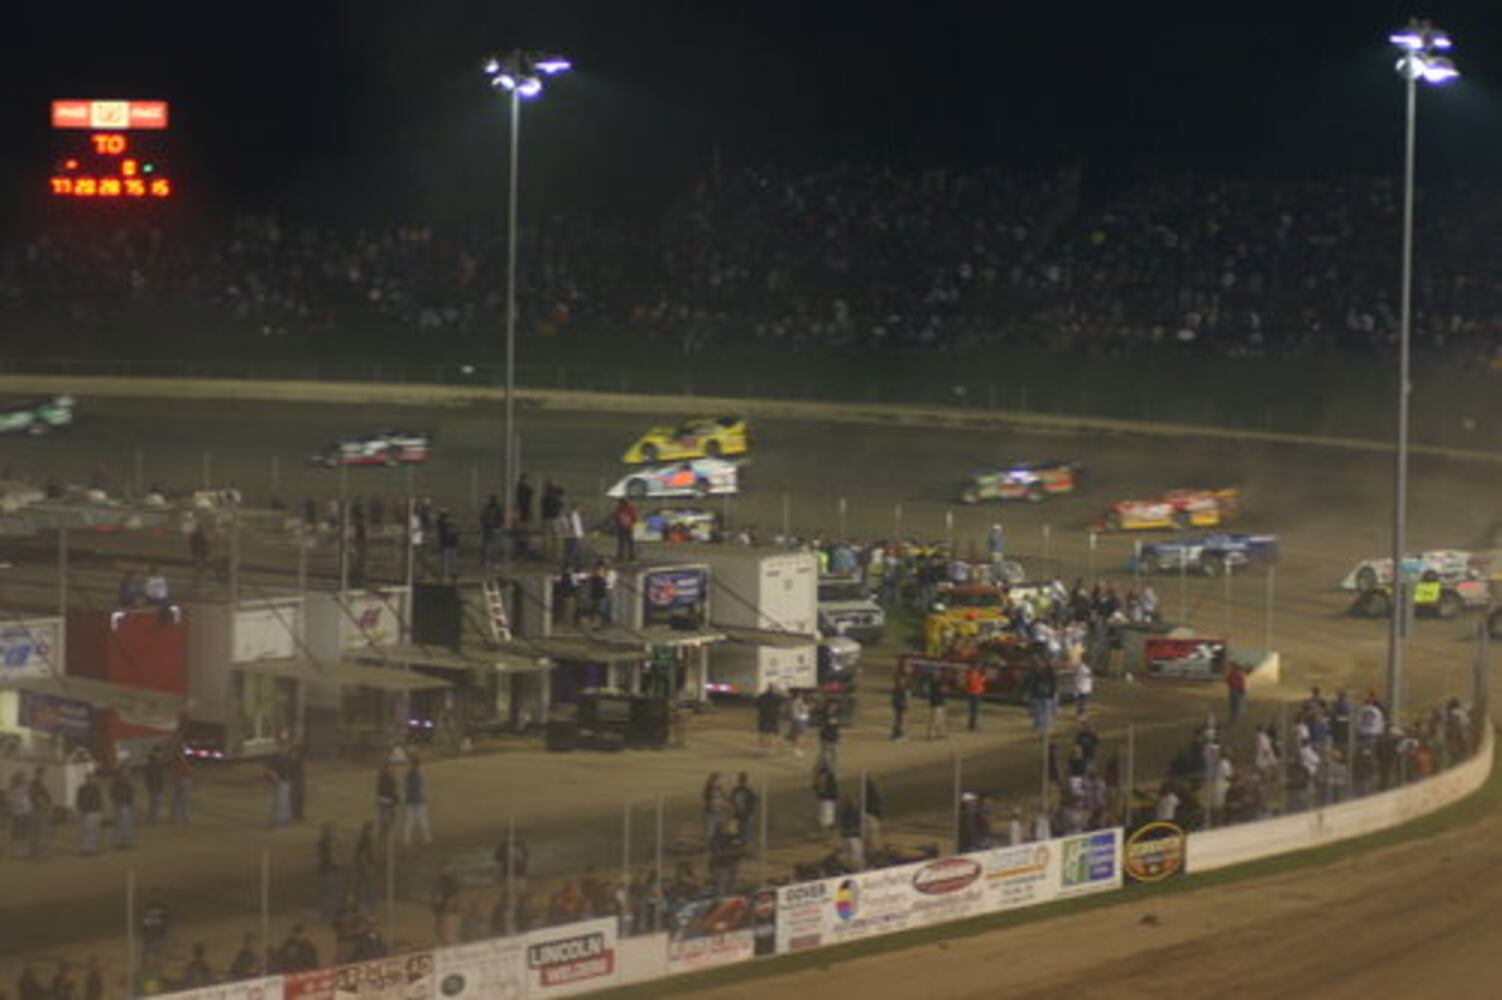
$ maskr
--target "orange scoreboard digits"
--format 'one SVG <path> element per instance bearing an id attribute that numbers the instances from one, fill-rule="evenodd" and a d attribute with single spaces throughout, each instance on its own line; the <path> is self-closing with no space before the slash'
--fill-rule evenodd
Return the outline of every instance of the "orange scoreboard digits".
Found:
<path id="1" fill-rule="evenodd" d="M 168 125 L 168 103 L 164 101 L 108 100 L 55 100 L 51 106 L 51 121 L 57 141 L 55 162 L 48 182 L 52 197 L 98 201 L 164 201 L 173 195 L 173 184 L 166 169 L 164 136 Z"/>

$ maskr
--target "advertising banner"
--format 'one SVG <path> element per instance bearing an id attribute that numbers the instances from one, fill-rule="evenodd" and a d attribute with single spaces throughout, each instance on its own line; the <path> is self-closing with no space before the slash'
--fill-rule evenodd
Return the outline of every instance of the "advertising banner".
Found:
<path id="1" fill-rule="evenodd" d="M 294 636 L 300 635 L 302 608 L 300 600 L 240 608 L 234 613 L 233 660 L 238 663 L 270 659 L 291 658 L 299 654 Z"/>
<path id="2" fill-rule="evenodd" d="M 1162 881 L 1182 874 L 1185 870 L 1187 839 L 1185 830 L 1172 822 L 1157 821 L 1138 827 L 1125 838 L 1123 853 L 1123 869 L 1127 880 L 1134 883 L 1148 883 Z"/>
<path id="3" fill-rule="evenodd" d="M 778 889 L 776 927 L 777 952 L 782 953 L 804 950 L 907 929 L 920 924 L 914 908 L 913 876 L 928 862 L 922 862 L 785 887 Z"/>
<path id="4" fill-rule="evenodd" d="M 935 859 L 916 866 L 909 880 L 909 906 L 914 926 L 940 923 L 986 912 L 985 866 L 977 857 L 970 855 Z"/>
<path id="5" fill-rule="evenodd" d="M 1227 641 L 1221 638 L 1191 637 L 1184 638 L 1159 636 L 1145 639 L 1143 645 L 1143 672 L 1150 679 L 1195 680 L 1211 680 L 1223 677 L 1227 666 Z"/>
<path id="6" fill-rule="evenodd" d="M 22 726 L 38 731 L 87 739 L 92 733 L 93 710 L 88 702 L 57 696 L 21 691 L 19 706 L 19 721 Z"/>
<path id="7" fill-rule="evenodd" d="M 8 624 L 0 628 L 0 681 L 27 678 L 44 677 L 64 672 L 60 659 L 62 647 L 59 641 L 59 620 L 53 619 Z"/>
<path id="8" fill-rule="evenodd" d="M 335 972 L 334 1000 L 432 1000 L 435 987 L 433 952 L 425 951 L 400 956 L 373 960 L 339 967 Z"/>
<path id="9" fill-rule="evenodd" d="M 436 953 L 436 996 L 442 1000 L 519 1000 L 524 996 L 526 973 L 525 964 L 525 945 L 521 940 L 493 939 L 485 941 L 442 949 Z"/>
<path id="10" fill-rule="evenodd" d="M 283 977 L 283 1000 L 334 1000 L 335 969 L 320 969 L 320 970 L 288 974 Z"/>
<path id="11" fill-rule="evenodd" d="M 404 591 L 393 590 L 388 592 L 350 593 L 343 608 L 338 609 L 339 641 L 341 650 L 391 645 L 401 641 L 401 619 Z"/>
<path id="12" fill-rule="evenodd" d="M 269 977 L 210 986 L 172 994 L 175 1000 L 283 1000 L 283 976 Z"/>
<path id="13" fill-rule="evenodd" d="M 985 893 L 985 910 L 992 912 L 1040 904 L 1056 898 L 1061 880 L 1059 844 L 1056 840 L 987 850 L 968 856 L 978 860 L 983 868 L 982 882 Z"/>
<path id="14" fill-rule="evenodd" d="M 1119 861 L 1121 853 L 1122 828 L 1113 828 L 1059 839 L 1061 875 L 1059 886 L 1059 897 L 1064 898 L 1121 888 L 1122 874 Z"/>
<path id="15" fill-rule="evenodd" d="M 703 627 L 706 618 L 707 572 L 702 569 L 656 570 L 642 575 L 642 626 L 669 626 L 677 622 L 687 622 L 693 627 Z"/>
<path id="16" fill-rule="evenodd" d="M 755 954 L 754 903 L 751 897 L 734 896 L 718 900 L 695 900 L 674 912 L 667 950 L 667 968 L 669 973 L 678 973 L 728 964 L 749 959 Z"/>
<path id="17" fill-rule="evenodd" d="M 618 977 L 616 954 L 617 921 L 612 917 L 535 931 L 527 936 L 526 951 L 527 995 L 533 997 L 565 996 L 595 990 L 614 984 Z"/>

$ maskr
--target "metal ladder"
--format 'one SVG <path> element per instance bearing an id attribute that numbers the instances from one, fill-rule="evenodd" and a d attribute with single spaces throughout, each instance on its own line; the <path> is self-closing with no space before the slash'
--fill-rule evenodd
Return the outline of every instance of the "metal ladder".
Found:
<path id="1" fill-rule="evenodd" d="M 483 582 L 482 587 L 486 605 L 487 617 L 491 638 L 497 645 L 511 641 L 511 633 L 505 603 L 500 585 L 495 578 L 487 576 Z"/>

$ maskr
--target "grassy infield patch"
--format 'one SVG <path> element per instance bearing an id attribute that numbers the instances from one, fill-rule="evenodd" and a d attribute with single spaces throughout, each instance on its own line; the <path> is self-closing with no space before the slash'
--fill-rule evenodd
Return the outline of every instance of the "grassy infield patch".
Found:
<path id="1" fill-rule="evenodd" d="M 605 995 L 615 1000 L 661 996 L 830 965 L 871 955 L 980 934 L 1029 922 L 1053 919 L 1095 909 L 1238 882 L 1326 864 L 1363 852 L 1429 837 L 1478 820 L 1502 804 L 1502 770 L 1495 762 L 1502 749 L 1501 741 L 1494 747 L 1494 767 L 1485 784 L 1466 798 L 1409 823 L 1361 837 L 1202 874 L 1151 885 L 1132 886 L 1123 892 L 1081 897 L 1003 913 L 993 914 L 773 959 L 745 962 L 717 969 L 620 988 Z"/>

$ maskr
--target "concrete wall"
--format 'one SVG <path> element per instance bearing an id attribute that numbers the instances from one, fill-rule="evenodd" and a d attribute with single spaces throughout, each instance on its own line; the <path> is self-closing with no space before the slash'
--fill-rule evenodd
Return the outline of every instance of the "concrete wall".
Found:
<path id="1" fill-rule="evenodd" d="M 1391 828 L 1434 812 L 1469 795 L 1483 785 L 1491 774 L 1493 759 L 1493 735 L 1490 727 L 1486 727 L 1482 748 L 1466 762 L 1425 781 L 1353 801 L 1297 814 L 1190 835 L 1187 848 L 1187 871 L 1192 874 L 1313 847 Z"/>

